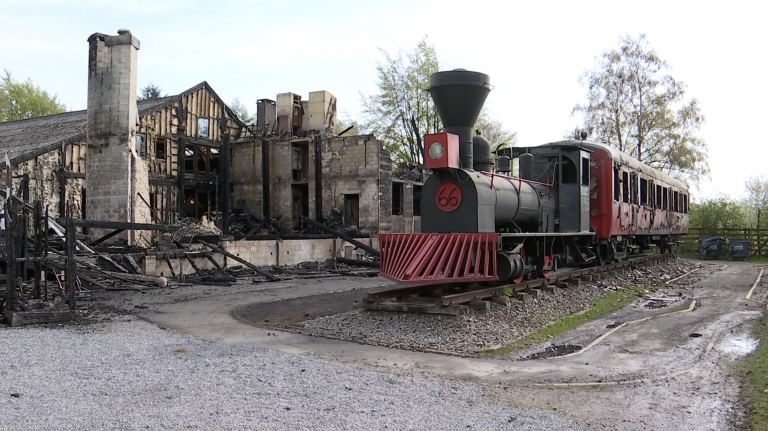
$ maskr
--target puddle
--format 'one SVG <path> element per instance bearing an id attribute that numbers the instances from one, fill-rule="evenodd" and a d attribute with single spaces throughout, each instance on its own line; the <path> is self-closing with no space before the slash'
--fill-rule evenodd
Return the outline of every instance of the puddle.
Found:
<path id="1" fill-rule="evenodd" d="M 644 307 L 648 309 L 661 309 L 673 304 L 673 302 L 669 301 L 650 300 L 650 301 L 645 304 Z"/>
<path id="2" fill-rule="evenodd" d="M 732 336 L 724 339 L 719 344 L 717 350 L 742 356 L 752 352 L 758 347 L 758 340 L 744 336 Z"/>
<path id="3" fill-rule="evenodd" d="M 533 354 L 521 359 L 522 360 L 544 359 L 554 357 L 561 356 L 569 354 L 574 353 L 582 349 L 582 346 L 576 345 L 564 344 L 566 345 L 559 345 L 547 347 L 544 351 Z"/>
<path id="4" fill-rule="evenodd" d="M 690 336 L 688 337 L 695 338 L 702 337 L 702 334 L 698 333 L 692 333 L 688 335 Z"/>

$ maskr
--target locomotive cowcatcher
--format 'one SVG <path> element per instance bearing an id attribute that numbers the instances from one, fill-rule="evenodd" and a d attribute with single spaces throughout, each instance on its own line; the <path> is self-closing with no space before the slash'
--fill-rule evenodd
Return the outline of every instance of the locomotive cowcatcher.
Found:
<path id="1" fill-rule="evenodd" d="M 684 183 L 650 167 L 607 145 L 581 140 L 567 140 L 526 149 L 514 148 L 498 156 L 495 164 L 491 156 L 491 144 L 482 136 L 472 134 L 474 124 L 491 89 L 489 75 L 459 69 L 434 73 L 430 78 L 430 91 L 446 132 L 424 135 L 425 167 L 432 170 L 422 189 L 421 233 L 381 233 L 378 238 L 381 254 L 380 275 L 401 283 L 453 283 L 491 281 L 518 283 L 525 277 L 548 277 L 560 267 L 580 267 L 620 260 L 653 246 L 663 253 L 669 252 L 688 227 L 688 188 Z M 519 177 L 511 176 L 513 161 L 519 166 Z"/>

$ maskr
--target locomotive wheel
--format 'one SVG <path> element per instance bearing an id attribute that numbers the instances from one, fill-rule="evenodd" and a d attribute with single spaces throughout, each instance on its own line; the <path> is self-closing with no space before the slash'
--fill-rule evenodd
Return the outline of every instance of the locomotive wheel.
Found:
<path id="1" fill-rule="evenodd" d="M 548 266 L 553 266 L 553 270 L 542 270 L 541 274 L 544 278 L 548 278 L 552 275 L 557 271 L 557 269 L 555 265 L 554 254 L 549 254 L 551 255 L 544 256 L 543 266 L 547 267 Z"/>
<path id="2" fill-rule="evenodd" d="M 525 274 L 521 274 L 510 281 L 514 284 L 518 284 L 523 281 L 524 275 Z M 520 253 L 519 253 L 524 265 L 526 264 L 526 258 L 525 249 L 521 247 Z"/>
<path id="3" fill-rule="evenodd" d="M 597 246 L 596 253 L 597 261 L 600 266 L 604 266 L 609 260 L 609 257 L 608 248 L 607 244 L 598 244 Z"/>

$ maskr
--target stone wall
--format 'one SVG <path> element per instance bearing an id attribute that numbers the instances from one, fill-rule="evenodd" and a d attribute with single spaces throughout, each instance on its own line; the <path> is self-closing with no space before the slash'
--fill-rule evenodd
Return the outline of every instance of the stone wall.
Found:
<path id="1" fill-rule="evenodd" d="M 150 222 L 149 208 L 145 205 L 139 205 L 138 193 L 148 196 L 148 176 L 146 163 L 137 156 L 135 142 L 137 129 L 136 76 L 138 40 L 125 30 L 121 30 L 119 36 L 108 36 L 96 33 L 89 38 L 88 122 L 87 135 L 88 146 L 86 186 L 88 190 L 86 202 L 89 219 L 146 223 Z M 135 243 L 145 234 L 135 231 L 120 235 L 131 243 Z M 93 229 L 89 232 L 92 238 L 98 238 L 107 232 L 101 229 Z"/>

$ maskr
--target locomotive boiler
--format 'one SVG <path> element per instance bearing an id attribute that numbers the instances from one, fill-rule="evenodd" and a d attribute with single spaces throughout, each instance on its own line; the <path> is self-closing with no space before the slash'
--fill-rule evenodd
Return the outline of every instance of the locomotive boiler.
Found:
<path id="1" fill-rule="evenodd" d="M 434 73 L 430 78 L 430 92 L 444 127 L 444 132 L 424 136 L 424 165 L 432 171 L 422 188 L 421 233 L 380 233 L 379 238 L 381 254 L 380 274 L 400 283 L 433 283 L 490 281 L 519 282 L 526 276 L 548 276 L 560 266 L 583 266 L 625 256 L 627 252 L 654 241 L 669 241 L 670 235 L 657 235 L 636 241 L 636 235 L 605 235 L 598 237 L 589 220 L 598 214 L 590 210 L 600 198 L 605 198 L 610 192 L 598 193 L 597 171 L 592 173 L 592 151 L 603 149 L 601 145 L 582 141 L 565 141 L 499 155 L 495 164 L 491 156 L 491 144 L 483 136 L 473 133 L 473 126 L 491 89 L 489 76 L 482 73 L 459 69 Z M 512 158 L 519 164 L 519 176 L 511 176 Z M 611 190 L 621 186 L 611 183 Z M 608 181 L 601 178 L 600 185 Z"/>

